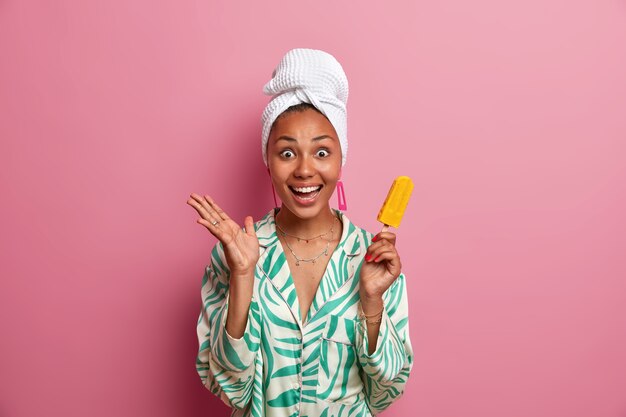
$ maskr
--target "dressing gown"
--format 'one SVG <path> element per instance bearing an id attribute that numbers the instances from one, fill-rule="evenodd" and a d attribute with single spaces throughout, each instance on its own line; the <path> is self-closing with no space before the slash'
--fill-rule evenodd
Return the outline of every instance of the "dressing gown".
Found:
<path id="1" fill-rule="evenodd" d="M 229 299 L 229 271 L 220 241 L 212 249 L 210 262 L 205 269 L 201 288 L 202 306 L 197 324 L 199 348 L 196 360 L 196 369 L 204 386 L 233 408 L 232 417 L 290 417 L 299 416 L 318 417 L 371 416 L 383 411 L 402 395 L 413 363 L 413 354 L 409 336 L 406 282 L 404 274 L 400 274 L 383 296 L 384 308 L 376 348 L 372 355 L 368 354 L 368 338 L 366 324 L 359 314 L 359 272 L 373 235 L 355 225 L 340 211 L 334 210 L 343 225 L 341 240 L 332 254 L 304 322 L 302 321 L 296 292 L 284 251 L 276 233 L 275 218 L 278 209 L 273 209 L 254 225 L 260 246 L 260 257 L 256 265 L 253 294 L 243 338 L 234 339 L 225 330 Z"/>

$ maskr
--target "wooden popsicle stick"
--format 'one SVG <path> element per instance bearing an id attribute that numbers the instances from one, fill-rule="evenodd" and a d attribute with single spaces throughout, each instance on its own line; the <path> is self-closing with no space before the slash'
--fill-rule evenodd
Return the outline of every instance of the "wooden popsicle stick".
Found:
<path id="1" fill-rule="evenodd" d="M 381 233 L 387 232 L 388 228 L 389 230 L 389 225 L 385 224 L 384 225 L 382 229 Z"/>

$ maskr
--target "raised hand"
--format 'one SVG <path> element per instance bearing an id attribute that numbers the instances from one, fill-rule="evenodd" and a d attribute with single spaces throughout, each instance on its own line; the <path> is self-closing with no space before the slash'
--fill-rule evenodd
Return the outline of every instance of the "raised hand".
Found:
<path id="1" fill-rule="evenodd" d="M 255 266 L 259 257 L 259 244 L 254 227 L 252 216 L 247 216 L 244 221 L 245 230 L 228 216 L 213 200 L 210 196 L 201 196 L 192 192 L 190 199 L 186 202 L 195 209 L 201 217 L 196 221 L 204 226 L 223 244 L 225 256 L 232 275 L 245 276 L 253 277 Z"/>
<path id="2" fill-rule="evenodd" d="M 401 262 L 395 246 L 396 238 L 396 234 L 389 232 L 381 232 L 373 238 L 372 243 L 368 248 L 365 257 L 365 261 L 361 267 L 360 276 L 360 291 L 361 297 L 372 298 L 380 298 L 393 282 L 401 274 Z"/>

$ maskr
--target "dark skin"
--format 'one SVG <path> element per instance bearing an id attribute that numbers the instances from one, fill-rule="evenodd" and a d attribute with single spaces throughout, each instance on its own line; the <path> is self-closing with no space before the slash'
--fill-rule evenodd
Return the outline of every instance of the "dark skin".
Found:
<path id="1" fill-rule="evenodd" d="M 304 111 L 285 114 L 276 120 L 268 141 L 268 164 L 272 182 L 283 203 L 276 219 L 284 229 L 297 236 L 313 236 L 327 231 L 334 220 L 329 201 L 341 173 L 341 148 L 335 130 L 327 118 L 314 110 L 308 109 Z M 203 196 L 193 193 L 187 203 L 195 209 L 201 217 L 197 222 L 207 228 L 223 245 L 226 258 L 231 271 L 230 290 L 230 302 L 226 326 L 228 334 L 237 339 L 242 337 L 247 323 L 247 314 L 252 297 L 255 267 L 259 256 L 259 246 L 251 216 L 247 216 L 244 221 L 245 231 L 225 213 L 210 196 Z M 368 248 L 360 272 L 360 298 L 362 311 L 368 316 L 376 317 L 383 309 L 383 294 L 401 273 L 401 261 L 395 246 L 397 236 L 393 233 L 386 231 L 376 235 Z M 317 196 L 310 201 L 301 202 L 289 187 L 305 185 L 322 186 Z M 376 348 L 380 323 L 368 319 L 367 326 L 370 355 Z M 307 288 L 305 283 L 299 290 L 296 282 L 296 288 L 302 298 L 313 295 L 315 288 Z M 302 245 L 301 251 L 306 258 L 306 247 Z M 279 139 L 286 137 L 294 140 Z"/>

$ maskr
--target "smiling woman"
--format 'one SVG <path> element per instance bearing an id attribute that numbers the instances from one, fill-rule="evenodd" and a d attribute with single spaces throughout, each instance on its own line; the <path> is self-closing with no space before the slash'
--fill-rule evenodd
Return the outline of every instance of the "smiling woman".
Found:
<path id="1" fill-rule="evenodd" d="M 334 128 L 325 116 L 310 105 L 306 106 L 299 105 L 295 111 L 292 106 L 276 120 L 270 132 L 267 153 L 269 171 L 273 185 L 289 214 L 285 214 L 286 210 L 279 214 L 283 224 L 292 229 L 298 226 L 291 224 L 300 220 L 325 215 L 328 224 L 333 216 L 328 204 L 341 173 L 341 148 Z"/>
<path id="2" fill-rule="evenodd" d="M 202 308 L 197 325 L 199 345 L 196 368 L 204 386 L 233 408 L 233 416 L 278 417 L 300 415 L 312 417 L 351 416 L 371 416 L 385 409 L 402 395 L 413 363 L 413 354 L 408 332 L 408 305 L 404 278 L 393 232 L 381 232 L 375 236 L 353 224 L 341 210 L 331 209 L 329 201 L 339 182 L 347 151 L 347 79 L 340 64 L 327 52 L 309 49 L 293 49 L 284 56 L 263 91 L 273 97 L 263 113 L 262 152 L 274 188 L 283 203 L 255 223 L 248 215 L 243 229 L 228 216 L 210 196 L 193 194 L 187 202 L 201 215 L 197 221 L 218 238 L 202 280 Z"/>

